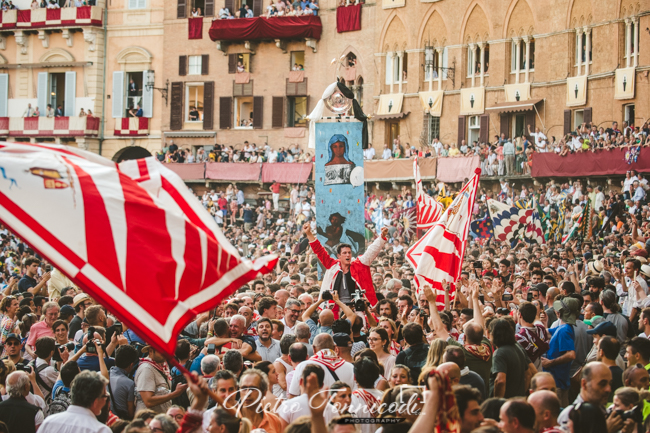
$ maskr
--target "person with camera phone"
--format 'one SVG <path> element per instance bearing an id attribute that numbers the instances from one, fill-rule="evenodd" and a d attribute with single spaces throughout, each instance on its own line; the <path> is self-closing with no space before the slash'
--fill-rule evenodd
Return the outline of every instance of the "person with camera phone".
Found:
<path id="1" fill-rule="evenodd" d="M 110 358 L 106 354 L 105 344 L 104 340 L 105 332 L 104 328 L 89 327 L 88 331 L 83 340 L 84 344 L 79 352 L 85 351 L 77 360 L 80 370 L 87 370 L 99 372 L 108 379 L 108 370 L 115 365 L 114 358 Z"/>
<path id="2" fill-rule="evenodd" d="M 338 244 L 337 249 L 337 259 L 331 258 L 325 249 L 312 233 L 310 224 L 306 222 L 303 226 L 303 231 L 308 239 L 311 247 L 321 264 L 326 270 L 323 275 L 323 281 L 321 285 L 321 293 L 326 291 L 338 293 L 341 302 L 346 304 L 353 301 L 354 292 L 359 289 L 365 292 L 367 298 L 373 307 L 378 303 L 370 272 L 370 265 L 384 247 L 388 239 L 388 227 L 382 228 L 381 235 L 370 245 L 362 256 L 353 259 L 351 246 L 347 244 Z M 338 318 L 339 311 L 338 307 L 334 312 L 336 318 Z"/>

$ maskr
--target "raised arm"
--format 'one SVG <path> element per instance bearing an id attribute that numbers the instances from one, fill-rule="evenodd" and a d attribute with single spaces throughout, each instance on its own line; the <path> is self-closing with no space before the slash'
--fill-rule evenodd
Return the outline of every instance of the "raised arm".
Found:
<path id="1" fill-rule="evenodd" d="M 478 282 L 475 282 L 471 288 L 471 299 L 473 307 L 473 318 L 474 322 L 483 327 L 485 326 L 485 322 L 483 317 L 481 308 L 479 300 L 479 294 L 480 288 Z"/>
<path id="2" fill-rule="evenodd" d="M 381 235 L 371 244 L 363 255 L 359 259 L 364 265 L 369 266 L 371 265 L 373 261 L 381 251 L 387 241 L 388 229 L 386 226 L 381 229 Z"/>
<path id="3" fill-rule="evenodd" d="M 327 252 L 323 247 L 318 240 L 313 234 L 311 230 L 311 224 L 308 222 L 303 225 L 303 231 L 305 234 L 313 251 L 317 255 L 318 259 L 327 270 L 335 264 L 335 260 L 331 258 Z"/>
<path id="4" fill-rule="evenodd" d="M 429 324 L 435 333 L 436 337 L 444 340 L 448 339 L 450 335 L 440 317 L 438 311 L 436 300 L 436 296 L 429 285 L 425 285 L 423 288 L 424 293 L 426 298 L 429 303 L 429 312 L 430 310 Z M 447 283 L 443 280 L 443 286 Z"/>

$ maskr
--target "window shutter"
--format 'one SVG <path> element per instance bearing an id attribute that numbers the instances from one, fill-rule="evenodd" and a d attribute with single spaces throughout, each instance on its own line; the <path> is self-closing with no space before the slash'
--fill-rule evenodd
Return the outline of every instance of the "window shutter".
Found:
<path id="1" fill-rule="evenodd" d="M 570 109 L 568 110 L 564 110 L 564 135 L 570 134 L 572 129 L 571 126 L 571 119 L 572 113 Z"/>
<path id="2" fill-rule="evenodd" d="M 510 130 L 509 125 L 510 115 L 508 114 L 501 114 L 500 119 L 500 134 L 504 134 L 505 138 L 509 138 L 510 134 Z"/>
<path id="3" fill-rule="evenodd" d="M 6 74 L 0 74 L 0 117 L 8 117 L 8 87 L 9 75 L 5 73 Z M 42 110 L 45 111 L 45 105 Z"/>
<path id="4" fill-rule="evenodd" d="M 234 83 L 236 82 L 233 79 L 233 95 L 234 97 L 243 96 L 243 84 Z"/>
<path id="5" fill-rule="evenodd" d="M 263 97 L 259 96 L 255 96 L 253 99 L 253 128 L 258 129 L 263 129 Z"/>
<path id="6" fill-rule="evenodd" d="M 41 116 L 45 116 L 45 109 L 47 105 L 49 98 L 49 93 L 48 84 L 49 74 L 46 72 L 39 72 L 38 75 L 37 96 L 37 100 Z M 53 107 L 54 110 L 58 107 Z"/>
<path id="7" fill-rule="evenodd" d="M 459 116 L 458 119 L 458 136 L 457 143 L 458 147 L 460 147 L 461 141 L 465 139 L 466 120 L 465 116 Z"/>
<path id="8" fill-rule="evenodd" d="M 187 56 L 179 56 L 179 76 L 186 76 L 187 74 L 187 66 L 188 60 Z"/>
<path id="9" fill-rule="evenodd" d="M 64 112 L 65 116 L 69 117 L 76 116 L 77 113 L 75 112 L 76 106 L 76 72 L 70 71 L 65 73 L 65 101 Z"/>
<path id="10" fill-rule="evenodd" d="M 583 122 L 588 124 L 592 122 L 592 109 L 590 106 L 589 108 L 585 108 L 583 112 Z"/>
<path id="11" fill-rule="evenodd" d="M 186 18 L 187 16 L 187 7 L 186 0 L 176 0 L 178 1 L 177 6 L 177 18 L 181 19 L 182 18 Z"/>
<path id="12" fill-rule="evenodd" d="M 255 17 L 258 17 L 262 15 L 262 0 L 253 0 L 253 13 Z"/>
<path id="13" fill-rule="evenodd" d="M 294 96 L 297 94 L 296 91 L 296 83 L 294 83 L 290 82 L 288 78 L 286 80 L 286 95 L 289 96 Z"/>
<path id="14" fill-rule="evenodd" d="M 249 83 L 242 84 L 242 90 L 243 88 L 242 95 L 245 96 L 253 96 L 253 80 L 250 80 Z"/>
<path id="15" fill-rule="evenodd" d="M 171 98 L 170 121 L 170 130 L 181 130 L 183 125 L 183 82 L 173 82 L 171 86 Z"/>
<path id="16" fill-rule="evenodd" d="M 142 92 L 143 96 L 142 100 L 143 100 L 142 106 L 143 112 L 143 117 L 149 118 L 153 118 L 153 88 L 149 88 L 146 84 L 148 82 L 148 78 L 151 76 L 153 82 L 154 74 L 153 70 L 143 71 L 143 87 Z"/>
<path id="17" fill-rule="evenodd" d="M 234 0 L 225 0 L 225 8 L 228 9 L 233 17 L 235 16 L 234 4 Z"/>
<path id="18" fill-rule="evenodd" d="M 203 126 L 203 130 L 210 130 L 214 129 L 214 82 L 204 82 L 204 103 Z"/>
<path id="19" fill-rule="evenodd" d="M 201 68 L 202 66 L 201 73 L 203 75 L 208 75 L 209 73 L 209 55 L 202 55 L 202 63 Z"/>
<path id="20" fill-rule="evenodd" d="M 204 12 L 204 16 L 215 16 L 214 0 L 205 0 L 204 7 L 205 8 Z"/>
<path id="21" fill-rule="evenodd" d="M 296 95 L 301 96 L 305 96 L 308 94 L 307 91 L 307 78 L 304 78 L 303 82 L 296 83 Z"/>
<path id="22" fill-rule="evenodd" d="M 219 117 L 220 117 L 219 122 L 219 129 L 230 129 L 232 125 L 231 124 L 232 97 L 220 97 L 219 110 L 220 110 Z"/>
<path id="23" fill-rule="evenodd" d="M 228 74 L 232 74 L 236 73 L 237 59 L 237 55 L 235 54 L 229 54 L 228 57 Z"/>
<path id="24" fill-rule="evenodd" d="M 526 112 L 525 118 L 524 135 L 527 135 L 528 129 L 528 125 L 530 125 L 531 131 L 535 132 L 536 120 L 536 114 L 534 110 L 531 110 Z"/>
<path id="25" fill-rule="evenodd" d="M 479 139 L 481 143 L 487 143 L 489 140 L 489 114 L 485 114 L 480 117 L 480 126 Z"/>
<path id="26" fill-rule="evenodd" d="M 284 97 L 275 97 L 275 95 L 272 99 L 272 128 L 282 128 L 284 125 L 283 121 L 284 119 L 283 113 L 284 107 Z"/>

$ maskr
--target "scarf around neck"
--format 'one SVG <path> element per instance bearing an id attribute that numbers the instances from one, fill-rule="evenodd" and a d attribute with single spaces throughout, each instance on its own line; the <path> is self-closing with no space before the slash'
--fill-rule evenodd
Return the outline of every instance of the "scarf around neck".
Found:
<path id="1" fill-rule="evenodd" d="M 169 385 L 171 385 L 172 379 L 170 371 L 168 365 L 165 363 L 161 365 L 157 363 L 148 357 L 140 359 L 141 363 L 150 365 L 162 374 L 167 381 Z"/>
<path id="2" fill-rule="evenodd" d="M 335 352 L 330 349 L 323 349 L 312 356 L 310 359 L 319 363 L 331 370 L 335 370 L 345 364 L 345 361 L 337 356 Z"/>

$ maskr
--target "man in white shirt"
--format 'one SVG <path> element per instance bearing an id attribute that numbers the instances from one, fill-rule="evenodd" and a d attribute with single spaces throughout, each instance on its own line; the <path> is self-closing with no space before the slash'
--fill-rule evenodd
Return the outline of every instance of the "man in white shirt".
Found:
<path id="1" fill-rule="evenodd" d="M 311 416 L 310 403 L 306 388 L 307 384 L 307 379 L 311 373 L 315 373 L 317 377 L 319 387 L 323 388 L 325 374 L 324 367 L 317 364 L 305 365 L 299 377 L 294 374 L 294 378 L 299 380 L 300 394 L 298 397 L 287 400 L 286 399 L 278 409 L 277 413 L 281 420 L 283 432 L 286 427 L 297 419 L 302 416 Z M 334 406 L 326 403 L 323 415 L 327 425 L 334 418 L 338 416 L 338 412 Z"/>
<path id="2" fill-rule="evenodd" d="M 335 381 L 340 380 L 348 384 L 354 384 L 354 368 L 352 364 L 343 360 L 334 351 L 335 346 L 333 338 L 331 335 L 323 333 L 318 335 L 314 338 L 313 345 L 315 355 L 307 360 L 302 362 L 295 367 L 295 372 L 291 381 L 288 387 L 287 393 L 294 396 L 301 395 L 300 384 L 302 376 L 302 372 L 307 365 L 314 364 L 323 366 L 325 371 L 325 376 L 322 384 L 328 389 Z M 337 378 L 334 377 L 332 373 L 336 374 Z"/>
<path id="3" fill-rule="evenodd" d="M 356 418 L 366 419 L 375 417 L 378 411 L 383 394 L 383 392 L 375 389 L 375 384 L 380 375 L 379 367 L 372 360 L 365 358 L 361 358 L 355 362 L 353 369 L 358 388 L 353 391 L 351 399 L 350 409 L 350 413 Z M 372 433 L 376 431 L 379 426 L 375 424 L 361 424 L 361 433 Z"/>
<path id="4" fill-rule="evenodd" d="M 614 268 L 613 275 L 616 280 L 615 283 L 618 295 L 623 298 L 622 307 L 622 314 L 628 317 L 632 320 L 636 314 L 636 308 L 642 307 L 640 303 L 637 303 L 638 299 L 637 292 L 631 283 L 635 279 L 639 284 L 647 296 L 649 287 L 648 286 L 644 278 L 640 274 L 640 261 L 633 258 L 628 258 L 625 263 L 624 268 L 624 275 L 620 276 L 620 271 Z M 623 295 L 627 292 L 627 296 Z"/>
<path id="5" fill-rule="evenodd" d="M 538 127 L 535 128 L 534 134 L 531 130 L 530 124 L 528 126 L 528 131 L 530 136 L 532 137 L 538 152 L 543 153 L 547 152 L 547 137 L 542 133 Z"/>
<path id="6" fill-rule="evenodd" d="M 74 378 L 71 388 L 71 404 L 65 412 L 50 416 L 44 421 L 39 430 L 44 433 L 63 433 L 73 431 L 77 433 L 111 433 L 111 429 L 97 420 L 97 417 L 105 406 L 109 395 L 106 390 L 107 379 L 95 372 L 83 371 Z"/>
<path id="7" fill-rule="evenodd" d="M 302 199 L 301 210 L 303 214 L 306 218 L 310 218 L 311 216 L 311 206 L 307 200 L 307 198 L 304 198 Z"/>
<path id="8" fill-rule="evenodd" d="M 28 106 L 24 112 L 22 117 L 32 117 L 33 113 L 34 113 L 34 109 L 32 108 L 31 103 L 28 103 Z"/>
<path id="9" fill-rule="evenodd" d="M 603 189 L 601 185 L 599 185 L 595 187 L 597 192 L 596 191 L 594 210 L 597 212 L 599 212 L 605 201 L 605 196 L 602 190 Z"/>
<path id="10" fill-rule="evenodd" d="M 442 151 L 444 147 L 442 143 L 440 142 L 438 138 L 433 138 L 431 145 L 435 150 L 436 154 L 436 156 L 440 156 Z"/>
<path id="11" fill-rule="evenodd" d="M 372 148 L 371 144 L 368 148 L 363 151 L 365 160 L 370 160 L 374 159 L 375 155 L 375 151 L 373 146 Z"/>
<path id="12" fill-rule="evenodd" d="M 392 158 L 392 154 L 391 150 L 388 146 L 388 144 L 385 144 L 384 147 L 382 155 L 382 159 L 387 160 L 391 159 Z"/>

